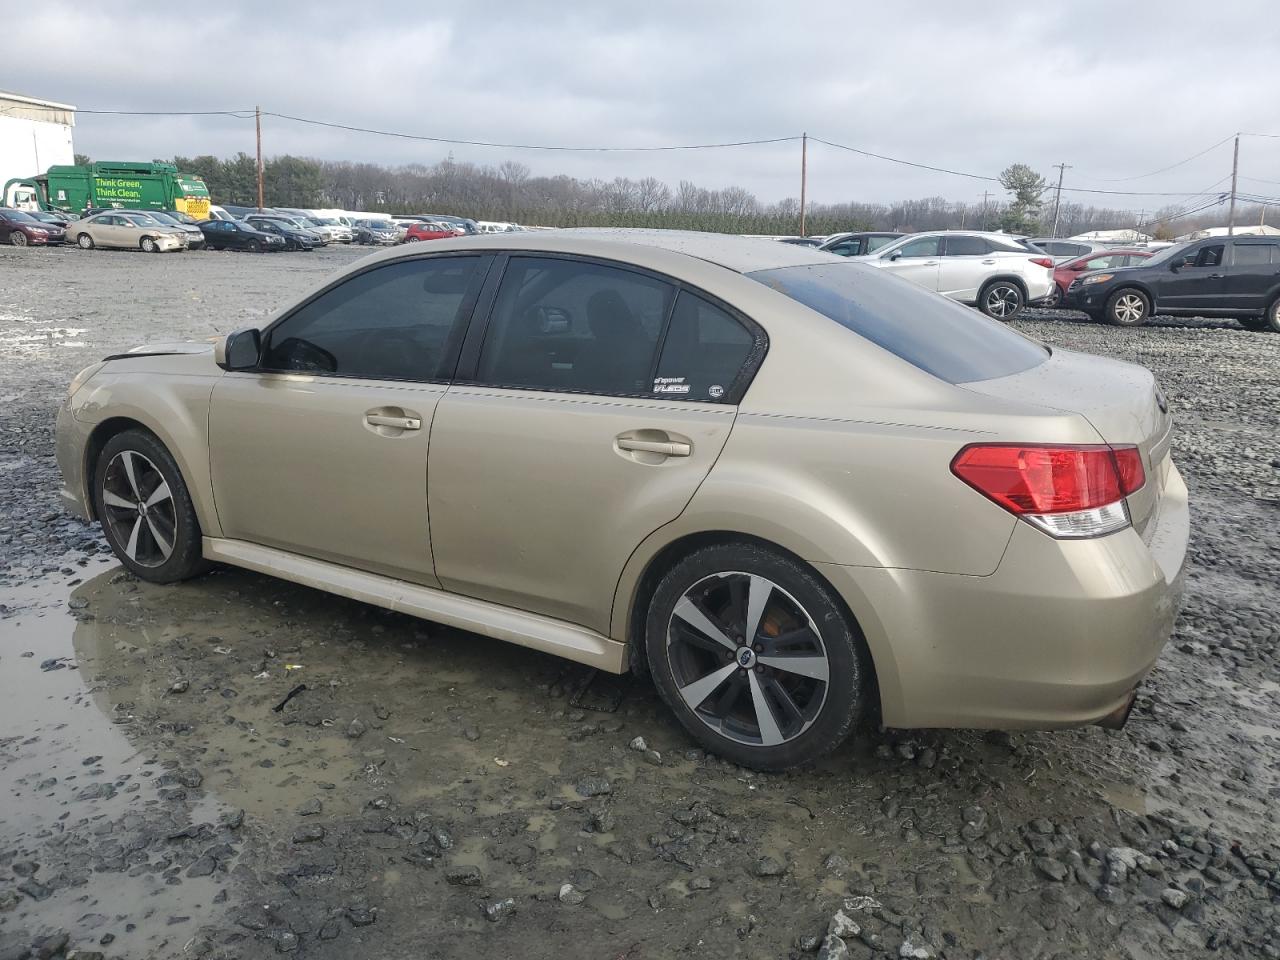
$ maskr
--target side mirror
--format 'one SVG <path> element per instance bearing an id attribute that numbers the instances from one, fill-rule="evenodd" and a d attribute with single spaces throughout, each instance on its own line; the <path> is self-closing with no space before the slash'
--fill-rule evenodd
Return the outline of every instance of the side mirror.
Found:
<path id="1" fill-rule="evenodd" d="M 259 330 L 251 328 L 232 332 L 215 343 L 215 363 L 221 368 L 228 371 L 255 369 L 259 364 L 261 349 L 261 334 Z"/>
<path id="2" fill-rule="evenodd" d="M 1171 262 L 1170 269 L 1172 272 L 1177 273 L 1184 265 L 1185 267 L 1187 261 L 1184 259 L 1177 259 Z"/>
<path id="3" fill-rule="evenodd" d="M 886 258 L 892 262 L 899 260 L 902 256 L 901 252 L 894 252 Z"/>

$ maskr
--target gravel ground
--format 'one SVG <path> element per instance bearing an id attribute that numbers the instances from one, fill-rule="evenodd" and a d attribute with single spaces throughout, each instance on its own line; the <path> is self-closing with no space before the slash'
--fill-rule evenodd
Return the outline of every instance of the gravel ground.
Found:
<path id="1" fill-rule="evenodd" d="M 233 569 L 170 588 L 137 582 L 113 563 L 98 532 L 58 511 L 52 413 L 74 371 L 99 357 L 151 339 L 206 336 L 247 324 L 360 253 L 344 249 L 290 255 L 114 253 L 0 249 L 0 899 L 0 957 L 317 957 L 519 956 L 523 958 L 800 957 L 1094 958 L 1280 957 L 1280 760 L 1280 603 L 1279 336 L 1245 332 L 1232 322 L 1170 321 L 1131 331 L 1093 325 L 1074 314 L 1031 313 L 1016 326 L 1050 343 L 1141 362 L 1158 372 L 1177 417 L 1176 458 L 1193 491 L 1194 529 L 1186 610 L 1126 729 L 1043 733 L 867 731 L 818 767 L 776 776 L 752 773 L 696 751 L 643 684 L 599 676 L 549 657 Z"/>

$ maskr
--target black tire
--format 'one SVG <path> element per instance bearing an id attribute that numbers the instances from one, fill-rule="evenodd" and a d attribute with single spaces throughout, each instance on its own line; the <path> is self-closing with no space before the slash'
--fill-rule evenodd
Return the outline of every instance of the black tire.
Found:
<path id="1" fill-rule="evenodd" d="M 1113 325 L 1129 327 L 1144 325 L 1151 315 L 1151 300 L 1142 290 L 1134 288 L 1121 288 L 1110 296 L 1104 311 L 1104 317 L 1107 322 Z"/>
<path id="2" fill-rule="evenodd" d="M 140 428 L 120 432 L 105 443 L 95 466 L 92 491 L 95 510 L 107 540 L 120 562 L 135 576 L 156 583 L 169 583 L 194 577 L 207 571 L 211 565 L 202 556 L 202 533 L 193 504 L 178 466 L 165 446 L 150 432 Z M 151 501 L 147 508 L 120 505 L 121 496 L 125 500 Z"/>
<path id="3" fill-rule="evenodd" d="M 152 253 L 158 252 L 159 248 L 155 240 L 150 237 L 142 237 L 140 243 L 140 247 L 143 252 Z"/>
<path id="4" fill-rule="evenodd" d="M 1280 297 L 1277 297 L 1269 306 L 1264 314 L 1262 325 L 1256 329 L 1280 333 Z"/>
<path id="5" fill-rule="evenodd" d="M 77 238 L 77 244 L 80 249 L 89 250 L 94 248 L 95 244 L 91 236 L 86 233 L 80 233 Z"/>
<path id="6" fill-rule="evenodd" d="M 743 766 L 765 770 L 777 770 L 812 761 L 832 751 L 846 739 L 866 710 L 871 670 L 865 642 L 833 591 L 806 565 L 778 551 L 751 543 L 729 543 L 704 547 L 675 564 L 658 583 L 647 610 L 645 632 L 647 663 L 659 694 L 688 732 L 707 749 Z M 749 645 L 733 623 L 749 618 L 751 584 L 761 580 L 768 584 L 765 604 L 756 615 L 758 626 Z M 798 651 L 806 664 L 818 664 L 826 678 L 774 666 Z M 692 626 L 688 616 L 703 616 L 721 639 Z M 680 691 L 692 688 L 705 693 L 691 704 Z M 784 692 L 792 712 L 774 710 Z M 768 721 L 759 714 L 759 702 L 765 702 Z M 773 639 L 786 647 L 770 648 Z"/>
<path id="7" fill-rule="evenodd" d="M 986 315 L 994 319 L 1006 322 L 1016 317 L 1024 309 L 1026 299 L 1024 291 L 1019 284 L 1011 280 L 997 279 L 989 282 L 982 287 L 978 295 L 977 308 Z"/>
<path id="8" fill-rule="evenodd" d="M 261 251 L 261 244 L 255 239 L 250 239 L 247 244 L 247 251 L 256 253 Z"/>
<path id="9" fill-rule="evenodd" d="M 17 247 L 26 247 L 29 241 L 26 235 L 21 230 L 15 229 L 10 232 L 9 240 L 11 245 Z"/>

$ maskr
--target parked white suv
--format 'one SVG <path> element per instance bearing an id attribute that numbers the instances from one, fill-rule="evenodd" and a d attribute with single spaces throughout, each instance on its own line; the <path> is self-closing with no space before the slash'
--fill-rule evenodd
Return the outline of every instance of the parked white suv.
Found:
<path id="1" fill-rule="evenodd" d="M 940 231 L 907 235 L 867 256 L 851 258 L 892 272 L 955 300 L 974 306 L 990 317 L 1008 321 L 1026 306 L 1044 300 L 1053 289 L 1053 258 L 1041 252 L 1030 250 L 1019 241 L 1005 234 L 964 231 Z"/>
<path id="2" fill-rule="evenodd" d="M 351 243 L 355 237 L 351 228 L 340 223 L 335 218 L 323 217 L 309 217 L 305 222 L 307 229 L 317 233 L 324 237 L 330 242 Z"/>

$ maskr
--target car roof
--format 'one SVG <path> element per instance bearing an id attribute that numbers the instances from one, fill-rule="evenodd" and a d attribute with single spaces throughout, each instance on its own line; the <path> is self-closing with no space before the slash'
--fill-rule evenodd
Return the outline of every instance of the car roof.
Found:
<path id="1" fill-rule="evenodd" d="M 666 263 L 675 266 L 672 256 L 702 261 L 740 273 L 794 266 L 835 263 L 848 263 L 847 259 L 811 247 L 780 243 L 770 240 L 704 232 L 631 228 L 574 228 L 540 231 L 523 231 L 459 236 L 433 241 L 430 252 L 475 251 L 545 252 L 597 257 L 650 266 L 661 271 Z M 418 245 L 411 244 L 372 254 L 367 260 L 385 261 L 423 255 Z"/>

